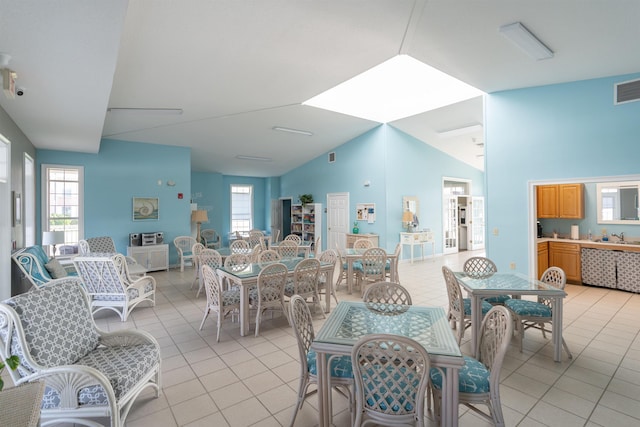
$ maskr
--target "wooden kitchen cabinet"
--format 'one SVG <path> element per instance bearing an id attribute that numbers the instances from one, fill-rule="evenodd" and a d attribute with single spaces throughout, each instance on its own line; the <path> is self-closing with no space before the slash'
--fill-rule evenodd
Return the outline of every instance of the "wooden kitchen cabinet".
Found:
<path id="1" fill-rule="evenodd" d="M 542 242 L 537 244 L 537 264 L 538 280 L 542 275 L 548 268 L 549 266 L 549 251 L 548 242 Z"/>
<path id="2" fill-rule="evenodd" d="M 558 218 L 558 185 L 542 185 L 536 187 L 537 199 L 537 218 Z"/>
<path id="3" fill-rule="evenodd" d="M 540 185 L 536 187 L 537 211 L 537 218 L 543 218 L 584 219 L 584 184 L 579 183 L 573 184 Z"/>
<path id="4" fill-rule="evenodd" d="M 549 266 L 554 266 L 562 268 L 565 272 L 567 281 L 575 283 L 581 283 L 581 264 L 580 245 L 576 243 L 556 242 L 549 242 Z"/>

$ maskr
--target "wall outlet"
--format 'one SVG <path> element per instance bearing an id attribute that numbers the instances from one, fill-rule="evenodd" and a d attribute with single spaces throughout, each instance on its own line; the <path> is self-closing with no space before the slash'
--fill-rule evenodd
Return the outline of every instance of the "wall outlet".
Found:
<path id="1" fill-rule="evenodd" d="M 515 270 L 516 268 L 516 264 L 515 262 L 511 262 L 510 264 L 510 268 L 511 270 Z"/>
<path id="2" fill-rule="evenodd" d="M 499 234 L 499 230 L 498 228 L 494 228 L 492 232 L 492 233 L 494 236 L 498 236 Z"/>

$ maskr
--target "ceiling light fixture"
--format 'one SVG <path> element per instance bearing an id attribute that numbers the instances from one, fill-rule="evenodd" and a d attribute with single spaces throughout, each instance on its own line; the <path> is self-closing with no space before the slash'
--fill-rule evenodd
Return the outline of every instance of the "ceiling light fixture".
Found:
<path id="1" fill-rule="evenodd" d="M 444 138 L 449 138 L 463 135 L 476 132 L 482 131 L 483 126 L 479 124 L 473 124 L 475 125 L 470 125 L 462 127 L 438 132 L 438 136 Z"/>
<path id="2" fill-rule="evenodd" d="M 237 155 L 236 158 L 242 160 L 262 161 L 266 162 L 270 162 L 273 160 L 270 158 L 256 156 L 242 155 Z"/>
<path id="3" fill-rule="evenodd" d="M 551 58 L 554 56 L 554 52 L 541 42 L 538 38 L 519 22 L 515 22 L 513 23 L 501 26 L 498 31 L 511 42 L 533 58 L 537 60 L 542 60 Z"/>
<path id="4" fill-rule="evenodd" d="M 271 129 L 278 131 L 300 134 L 308 136 L 313 136 L 313 132 L 295 129 L 283 127 L 276 126 Z"/>
<path id="5" fill-rule="evenodd" d="M 114 113 L 142 114 L 149 115 L 179 115 L 183 114 L 183 109 L 177 108 L 138 108 L 116 107 L 108 108 L 107 112 Z"/>

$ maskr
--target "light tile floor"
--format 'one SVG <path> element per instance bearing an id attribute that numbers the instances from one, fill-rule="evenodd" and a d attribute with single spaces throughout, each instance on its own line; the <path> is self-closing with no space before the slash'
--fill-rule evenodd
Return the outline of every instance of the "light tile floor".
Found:
<path id="1" fill-rule="evenodd" d="M 191 288 L 194 270 L 187 267 L 183 273 L 176 271 L 153 273 L 158 285 L 156 308 L 142 307 L 135 309 L 129 321 L 123 324 L 115 316 L 107 315 L 98 319 L 99 326 L 108 330 L 132 327 L 148 330 L 158 339 L 162 347 L 163 395 L 156 400 L 148 392 L 137 401 L 126 421 L 128 427 L 217 426 L 274 426 L 289 425 L 296 398 L 299 370 L 297 345 L 292 330 L 280 315 L 264 321 L 260 336 L 239 337 L 238 324 L 225 319 L 219 344 L 215 341 L 216 321 L 208 318 L 203 331 L 198 330 L 202 317 L 206 297 L 195 298 L 196 289 Z M 519 352 L 518 339 L 514 337 L 502 369 L 501 396 L 507 426 L 639 426 L 640 419 L 640 295 L 607 289 L 567 285 L 568 296 L 564 303 L 564 336 L 573 354 L 571 361 L 564 352 L 562 363 L 553 363 L 551 343 L 537 331 L 527 331 L 523 352 Z M 465 258 L 484 253 L 462 252 L 412 263 L 401 263 L 399 269 L 400 282 L 410 290 L 414 304 L 446 307 L 447 299 L 441 266 L 446 265 L 460 271 Z M 296 421 L 296 427 L 317 425 L 317 398 L 313 396 L 307 400 Z M 336 426 L 349 426 L 350 418 L 345 400 L 338 395 L 334 399 L 334 422 Z M 460 426 L 485 426 L 490 424 L 460 405 Z M 359 292 L 349 296 L 343 287 L 337 293 L 339 300 L 358 300 Z M 470 353 L 468 330 L 462 345 L 463 352 Z M 317 331 L 325 321 L 317 314 L 313 319 Z"/>

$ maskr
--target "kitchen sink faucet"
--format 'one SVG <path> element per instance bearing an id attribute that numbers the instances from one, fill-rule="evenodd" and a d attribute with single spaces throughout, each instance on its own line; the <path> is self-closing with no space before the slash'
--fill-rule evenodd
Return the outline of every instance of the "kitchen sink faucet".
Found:
<path id="1" fill-rule="evenodd" d="M 619 234 L 613 233 L 611 233 L 611 236 L 619 238 L 620 242 L 624 242 L 624 232 L 620 232 Z"/>

